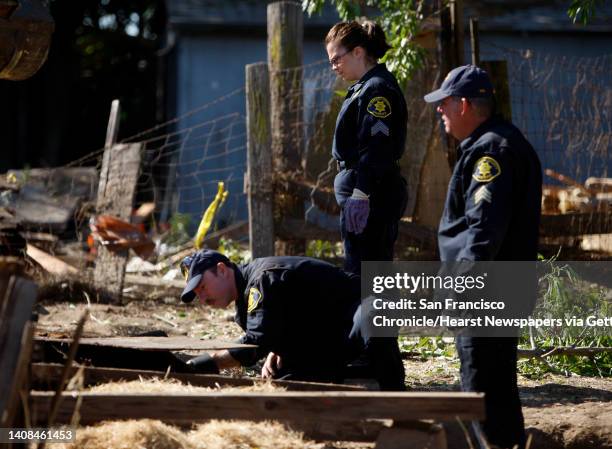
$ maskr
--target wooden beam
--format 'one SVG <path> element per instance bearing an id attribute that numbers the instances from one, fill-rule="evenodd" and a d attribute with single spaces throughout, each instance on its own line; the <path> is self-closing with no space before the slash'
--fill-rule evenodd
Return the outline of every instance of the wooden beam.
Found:
<path id="1" fill-rule="evenodd" d="M 107 214 L 129 222 L 132 211 L 134 197 L 140 168 L 140 164 L 142 144 L 138 143 L 114 145 L 110 148 L 105 149 L 100 176 L 96 209 L 97 214 Z M 99 246 L 94 273 L 94 283 L 96 287 L 118 297 L 121 297 L 127 260 L 128 251 L 112 252 L 103 246 Z"/>
<path id="2" fill-rule="evenodd" d="M 74 267 L 38 248 L 28 243 L 27 246 L 27 255 L 33 259 L 48 272 L 57 276 L 76 275 L 79 271 Z"/>
<path id="3" fill-rule="evenodd" d="M 484 418 L 484 395 L 480 393 L 402 393 L 380 392 L 308 392 L 256 393 L 251 392 L 233 393 L 212 392 L 188 394 L 120 394 L 64 393 L 57 416 L 57 423 L 69 422 L 78 403 L 81 424 L 89 424 L 106 420 L 140 419 L 145 418 L 185 424 L 200 420 L 219 419 L 314 421 L 354 421 L 366 419 L 390 419 L 406 421 L 422 419 L 449 420 L 476 420 Z M 43 392 L 33 392 L 31 396 L 31 413 L 33 424 L 45 423 L 53 393 Z"/>
<path id="4" fill-rule="evenodd" d="M 267 57 L 270 75 L 271 127 L 271 143 L 274 173 L 280 178 L 292 178 L 302 173 L 301 160 L 303 153 L 304 142 L 302 126 L 303 120 L 303 72 L 302 68 L 303 52 L 303 12 L 300 3 L 288 1 L 281 1 L 267 4 Z M 274 200 L 276 224 L 286 218 L 304 219 L 304 204 L 301 198 L 290 194 L 277 186 Z M 291 240 L 279 240 L 276 244 L 275 253 L 281 255 L 293 255 L 304 254 L 306 249 L 305 239 L 298 237 Z"/>
<path id="5" fill-rule="evenodd" d="M 198 351 L 256 347 L 254 346 L 235 343 L 227 341 L 215 340 L 200 340 L 196 338 L 178 336 L 176 337 L 118 337 L 84 338 L 80 338 L 80 346 L 84 347 L 89 346 L 94 346 L 112 348 L 122 348 L 155 351 L 169 351 L 192 350 Z M 57 343 L 69 345 L 73 339 L 37 337 L 34 341 L 41 342 Z"/>
<path id="6" fill-rule="evenodd" d="M 479 32 L 479 28 L 478 26 L 479 22 L 478 18 L 472 17 L 470 20 L 470 31 L 471 53 L 471 61 L 472 65 L 479 66 L 480 62 L 480 53 Z"/>
<path id="7" fill-rule="evenodd" d="M 270 88 L 268 67 L 266 63 L 258 63 L 246 65 L 246 98 L 247 120 L 247 189 L 249 220 L 249 242 L 252 258 L 274 256 L 274 247 L 273 186 L 270 111 Z"/>
<path id="8" fill-rule="evenodd" d="M 219 386 L 231 386 L 235 387 L 248 386 L 270 383 L 275 386 L 285 388 L 289 391 L 358 391 L 364 388 L 356 386 L 310 382 L 288 381 L 271 381 L 253 378 L 240 378 L 227 376 L 203 374 L 167 373 L 160 371 L 109 368 L 83 367 L 84 385 L 86 387 L 108 382 L 139 380 L 143 378 L 175 379 L 194 386 L 215 388 Z M 34 363 L 32 367 L 32 383 L 36 389 L 53 389 L 60 379 L 62 364 Z M 70 373 L 71 377 L 78 371 L 79 367 L 72 367 Z"/>

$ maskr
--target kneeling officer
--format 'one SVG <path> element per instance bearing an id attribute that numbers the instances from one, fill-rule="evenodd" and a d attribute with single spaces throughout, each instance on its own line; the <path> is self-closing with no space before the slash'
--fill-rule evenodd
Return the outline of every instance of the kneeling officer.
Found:
<path id="1" fill-rule="evenodd" d="M 404 371 L 396 338 L 371 338 L 362 324 L 360 309 L 360 278 L 323 261 L 305 257 L 269 257 L 256 259 L 247 264 L 236 265 L 221 253 L 209 250 L 202 250 L 186 258 L 181 265 L 188 273 L 186 286 L 181 296 L 182 302 L 191 302 L 197 296 L 201 304 L 216 308 L 225 308 L 235 301 L 236 311 L 235 320 L 245 332 L 238 343 L 256 345 L 256 349 L 242 348 L 219 351 L 212 354 L 204 354 L 187 362 L 196 372 L 217 372 L 221 369 L 239 366 L 250 366 L 267 355 L 262 371 L 262 377 L 324 382 L 342 382 L 346 365 L 364 352 L 370 361 L 375 376 L 383 390 L 404 390 Z"/>

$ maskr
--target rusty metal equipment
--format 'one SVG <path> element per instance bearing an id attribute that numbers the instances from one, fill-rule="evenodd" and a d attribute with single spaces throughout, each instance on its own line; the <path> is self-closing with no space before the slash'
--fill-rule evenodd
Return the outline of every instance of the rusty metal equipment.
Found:
<path id="1" fill-rule="evenodd" d="M 23 80 L 29 78 L 37 72 L 46 60 L 51 42 L 51 36 L 54 29 L 54 22 L 47 8 L 42 4 L 41 0 L 0 0 L 0 79 L 15 80 Z"/>

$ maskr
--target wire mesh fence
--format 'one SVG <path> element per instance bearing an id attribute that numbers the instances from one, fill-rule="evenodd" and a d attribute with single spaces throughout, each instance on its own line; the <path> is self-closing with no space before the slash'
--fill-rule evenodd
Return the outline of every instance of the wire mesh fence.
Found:
<path id="1" fill-rule="evenodd" d="M 612 55 L 589 57 L 547 54 L 530 50 L 508 49 L 497 47 L 494 54 L 484 56 L 507 60 L 513 122 L 521 129 L 537 151 L 545 171 L 544 179 L 543 220 L 545 224 L 543 245 L 573 247 L 579 252 L 591 250 L 610 252 L 612 242 L 607 234 L 612 227 L 612 215 L 610 207 L 612 187 L 610 172 L 612 168 L 612 123 L 610 116 L 612 101 L 612 78 L 608 75 L 612 69 Z"/>
<path id="2" fill-rule="evenodd" d="M 544 168 L 552 170 L 545 178 L 545 214 L 556 217 L 572 216 L 570 221 L 559 220 L 561 230 L 555 234 L 554 244 L 575 245 L 580 234 L 592 231 L 580 228 L 597 219 L 600 228 L 609 233 L 612 217 L 609 206 L 612 194 L 610 179 L 612 136 L 611 108 L 612 104 L 612 55 L 593 58 L 549 55 L 533 51 L 496 48 L 494 54 L 482 53 L 481 58 L 507 59 L 513 122 L 522 130 L 538 152 Z M 157 221 L 166 222 L 177 216 L 185 217 L 190 232 L 194 233 L 203 212 L 215 197 L 218 182 L 223 181 L 229 194 L 216 223 L 217 228 L 248 219 L 244 179 L 247 169 L 246 152 L 247 138 L 244 88 L 239 88 L 213 101 L 121 141 L 142 143 L 142 162 L 137 188 L 137 203 L 154 201 Z M 293 120 L 289 125 L 289 136 L 284 136 L 285 154 L 293 152 L 298 163 L 288 170 L 274 172 L 275 178 L 293 182 L 297 187 L 292 190 L 304 204 L 304 221 L 326 230 L 319 237 L 323 240 L 339 240 L 337 217 L 338 210 L 333 197 L 333 178 L 337 170 L 330 156 L 336 118 L 348 85 L 336 77 L 325 60 L 312 64 L 284 71 L 283 75 L 289 86 L 285 112 Z M 399 254 L 405 257 L 407 248 L 432 244 L 432 232 L 425 232 L 407 219 L 404 230 L 413 238 L 399 242 Z M 71 163 L 70 167 L 95 166 L 100 169 L 102 149 Z M 407 95 L 411 111 L 425 111 L 429 106 L 416 97 Z M 448 181 L 443 179 L 423 179 L 420 188 Z M 403 167 L 403 171 L 419 172 L 420 167 Z M 330 253 L 335 246 L 325 246 Z M 599 245 L 591 243 L 594 250 Z"/>

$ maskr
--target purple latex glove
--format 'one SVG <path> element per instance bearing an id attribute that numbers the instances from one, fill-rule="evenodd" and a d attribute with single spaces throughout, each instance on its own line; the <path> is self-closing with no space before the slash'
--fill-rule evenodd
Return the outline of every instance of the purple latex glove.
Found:
<path id="1" fill-rule="evenodd" d="M 346 228 L 348 232 L 352 232 L 356 234 L 362 233 L 366 225 L 370 210 L 369 205 L 369 199 L 366 198 L 362 199 L 356 199 L 351 197 L 346 200 L 344 208 L 344 214 L 346 222 Z"/>

